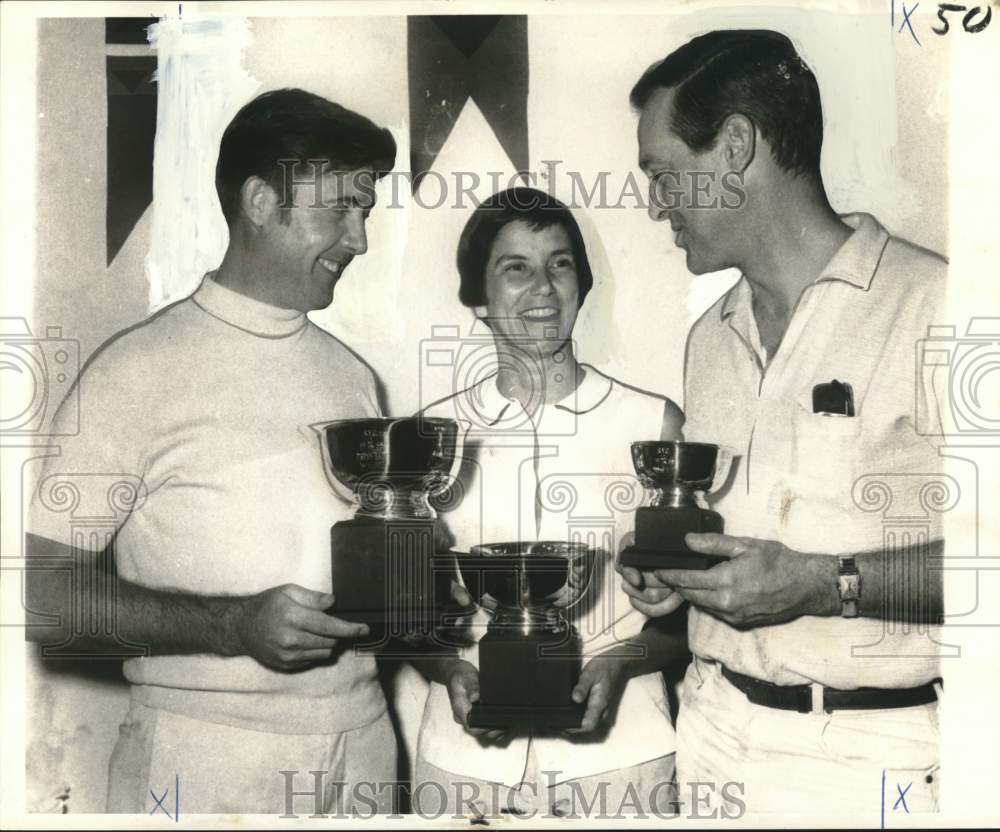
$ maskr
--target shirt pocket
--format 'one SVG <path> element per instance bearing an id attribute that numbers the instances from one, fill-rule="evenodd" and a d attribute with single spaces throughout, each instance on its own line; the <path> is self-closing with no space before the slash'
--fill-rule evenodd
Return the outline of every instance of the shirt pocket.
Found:
<path id="1" fill-rule="evenodd" d="M 791 475 L 808 491 L 828 497 L 838 495 L 837 499 L 850 501 L 851 489 L 861 462 L 860 447 L 864 424 L 864 417 L 829 416 L 815 413 L 798 401 L 793 410 Z"/>
<path id="2" fill-rule="evenodd" d="M 787 470 L 777 478 L 777 486 L 771 495 L 769 507 L 776 517 L 779 533 L 786 545 L 810 551 L 823 549 L 822 540 L 827 540 L 835 550 L 843 544 L 837 542 L 856 510 L 852 496 L 853 484 L 860 474 L 864 461 L 861 443 L 864 426 L 864 417 L 843 417 L 815 414 L 798 401 L 793 407 L 791 423 L 791 449 Z"/>

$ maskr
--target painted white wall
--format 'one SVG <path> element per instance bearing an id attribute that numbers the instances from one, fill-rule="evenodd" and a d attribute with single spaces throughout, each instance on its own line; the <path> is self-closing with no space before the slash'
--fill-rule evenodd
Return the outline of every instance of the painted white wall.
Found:
<path id="1" fill-rule="evenodd" d="M 943 40 L 919 53 L 893 38 L 883 16 L 746 8 L 738 12 L 741 23 L 782 29 L 792 36 L 818 75 L 828 125 L 822 169 L 837 209 L 873 211 L 893 231 L 939 251 L 946 247 L 947 108 L 941 81 L 949 77 Z M 151 243 L 149 211 L 110 269 L 104 266 L 104 53 L 102 20 L 60 20 L 42 24 L 39 45 L 39 114 L 57 127 L 39 130 L 37 215 L 36 326 L 61 324 L 67 336 L 80 338 L 83 358 L 115 331 L 146 316 L 148 287 L 141 262 Z M 731 12 L 656 16 L 535 16 L 529 20 L 530 55 L 529 140 L 533 168 L 545 160 L 561 160 L 555 193 L 568 199 L 567 170 L 578 170 L 586 183 L 607 170 L 611 198 L 629 170 L 636 175 L 635 120 L 626 98 L 643 69 L 695 33 L 735 22 Z M 312 316 L 352 345 L 370 362 L 385 383 L 390 413 L 406 413 L 450 391 L 452 376 L 439 370 L 422 376 L 421 343 L 441 324 L 468 331 L 472 316 L 457 302 L 456 241 L 471 209 L 421 208 L 403 187 L 397 200 L 408 208 L 377 208 L 370 223 L 370 252 L 353 263 L 330 308 Z M 651 223 L 639 209 L 621 208 L 579 212 L 597 280 L 576 332 L 582 357 L 637 385 L 680 398 L 683 343 L 691 321 L 733 278 L 728 273 L 691 279 L 664 226 Z M 301 85 L 392 127 L 399 145 L 398 167 L 408 168 L 405 17 L 254 18 L 243 69 L 265 89 Z M 34 708 L 35 744 L 28 759 L 39 807 L 64 782 L 73 786 L 72 812 L 101 810 L 104 770 L 125 701 L 124 686 L 99 677 L 42 671 L 35 664 L 28 682 Z M 448 178 L 457 170 L 513 172 L 479 111 L 469 103 L 434 168 Z M 410 749 L 419 724 L 423 687 L 410 671 L 396 682 L 396 699 Z"/>

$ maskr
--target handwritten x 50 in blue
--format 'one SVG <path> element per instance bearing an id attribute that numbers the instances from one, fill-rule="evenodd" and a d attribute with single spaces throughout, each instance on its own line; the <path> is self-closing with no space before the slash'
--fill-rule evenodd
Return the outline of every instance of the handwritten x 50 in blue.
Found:
<path id="1" fill-rule="evenodd" d="M 992 10 L 990 6 L 969 6 L 953 3 L 939 3 L 937 10 L 938 24 L 932 27 L 932 31 L 939 36 L 947 35 L 951 29 L 951 23 L 948 14 L 965 13 L 961 20 L 963 30 L 967 33 L 974 34 L 984 31 L 992 20 Z M 908 9 L 904 0 L 900 2 L 902 18 L 897 30 L 896 0 L 890 0 L 890 12 L 891 26 L 899 34 L 906 28 L 915 42 L 921 45 L 913 24 L 913 16 L 920 4 L 919 1 Z"/>

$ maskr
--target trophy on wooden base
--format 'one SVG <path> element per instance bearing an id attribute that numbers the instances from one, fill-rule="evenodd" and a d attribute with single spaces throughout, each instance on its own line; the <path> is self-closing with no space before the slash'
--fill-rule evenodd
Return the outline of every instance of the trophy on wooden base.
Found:
<path id="1" fill-rule="evenodd" d="M 476 728 L 524 728 L 559 729 L 580 727 L 585 707 L 572 701 L 571 693 L 579 679 L 582 663 L 582 647 L 578 631 L 566 618 L 563 611 L 581 599 L 589 584 L 595 552 L 581 543 L 557 542 L 497 543 L 473 547 L 471 553 L 455 553 L 464 584 L 474 599 L 492 598 L 496 605 L 486 633 L 478 643 L 479 657 L 480 696 L 469 714 L 469 726 Z"/>
<path id="2" fill-rule="evenodd" d="M 339 420 L 311 426 L 320 435 L 324 468 L 329 482 L 337 494 L 357 507 L 353 518 L 334 523 L 331 529 L 333 591 L 336 599 L 330 612 L 346 620 L 370 624 L 370 641 L 377 646 L 394 636 L 428 635 L 434 629 L 436 609 L 448 599 L 448 574 L 434 568 L 437 516 L 428 498 L 449 488 L 460 464 L 459 431 L 456 421 L 418 416 L 407 418 L 371 418 Z"/>
<path id="3" fill-rule="evenodd" d="M 718 489 L 727 479 L 732 460 L 731 452 L 714 444 L 677 441 L 641 441 L 630 444 L 633 464 L 639 479 L 645 487 L 653 492 L 652 504 L 636 510 L 634 545 L 624 548 L 620 556 L 621 565 L 648 571 L 659 569 L 706 569 L 727 559 L 721 556 L 703 554 L 691 551 L 684 540 L 687 533 L 723 532 L 723 518 L 708 506 L 705 495 Z"/>

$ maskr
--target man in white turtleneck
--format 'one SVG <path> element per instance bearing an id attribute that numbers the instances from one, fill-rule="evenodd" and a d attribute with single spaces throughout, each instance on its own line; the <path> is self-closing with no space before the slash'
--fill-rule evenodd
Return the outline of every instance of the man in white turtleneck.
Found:
<path id="1" fill-rule="evenodd" d="M 150 813 L 164 789 L 177 788 L 186 813 L 274 813 L 330 811 L 357 781 L 395 781 L 395 741 L 372 656 L 351 647 L 368 628 L 331 616 L 330 524 L 348 514 L 324 480 L 317 441 L 307 426 L 325 420 L 380 415 L 373 373 L 345 346 L 307 320 L 305 312 L 330 305 L 336 284 L 353 257 L 366 252 L 365 222 L 373 204 L 373 182 L 393 167 L 396 148 L 390 133 L 357 114 L 300 89 L 261 94 L 238 113 L 223 135 L 215 181 L 231 235 L 222 265 L 190 296 L 110 340 L 89 361 L 78 381 L 80 428 L 48 459 L 30 508 L 28 558 L 81 558 L 95 564 L 112 542 L 117 570 L 115 603 L 107 610 L 82 611 L 99 625 L 81 635 L 74 622 L 89 599 L 53 568 L 29 571 L 29 639 L 89 649 L 96 656 L 120 655 L 124 644 L 140 647 L 146 655 L 124 661 L 133 699 L 110 763 L 108 811 Z M 111 507 L 116 510 L 114 541 L 74 536 L 68 517 Z M 124 484 L 134 500 L 109 499 Z M 34 613 L 56 614 L 61 624 L 46 623 Z M 60 498 L 73 490 L 73 507 Z"/>

